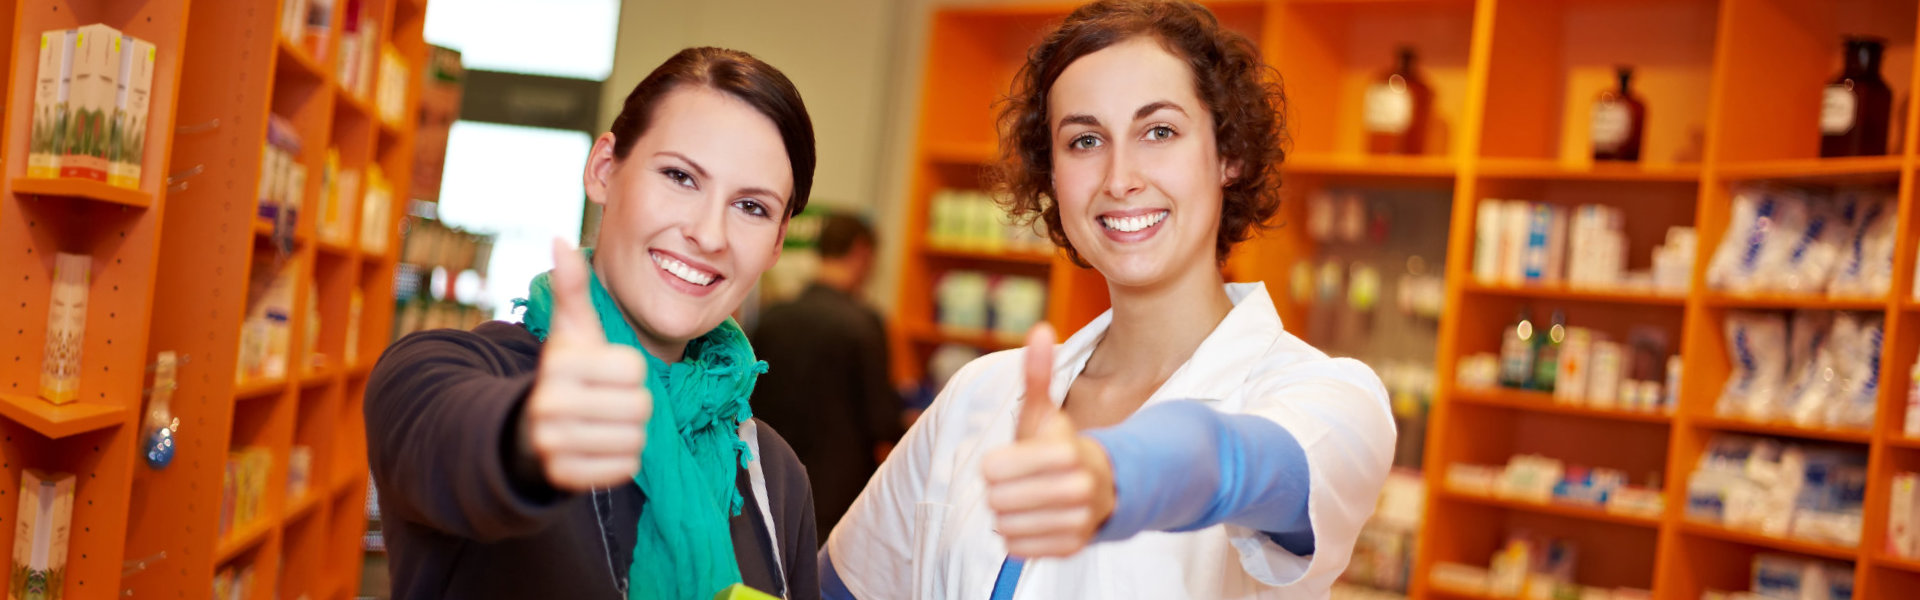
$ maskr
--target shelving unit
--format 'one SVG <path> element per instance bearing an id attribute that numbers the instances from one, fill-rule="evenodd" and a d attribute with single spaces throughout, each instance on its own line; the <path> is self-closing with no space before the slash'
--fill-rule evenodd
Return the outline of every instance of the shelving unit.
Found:
<path id="1" fill-rule="evenodd" d="M 335 56 L 313 56 L 279 34 L 279 4 L 231 0 L 23 0 L 0 2 L 0 29 L 12 34 L 0 52 L 0 73 L 8 83 L 0 130 L 5 160 L 0 189 L 0 264 L 0 320 L 16 330 L 3 345 L 15 359 L 0 362 L 0 494 L 17 491 L 21 468 L 38 468 L 78 474 L 66 597 L 205 597 L 217 570 L 247 564 L 256 569 L 254 597 L 350 599 L 358 589 L 367 477 L 360 400 L 368 373 L 391 331 L 398 228 L 385 232 L 385 252 L 367 252 L 358 244 L 316 243 L 315 224 L 325 149 L 338 146 L 346 169 L 380 164 L 401 191 L 412 168 L 412 124 L 378 124 L 368 105 L 339 91 Z M 165 142 L 148 145 L 139 189 L 24 177 L 39 31 L 102 22 L 157 45 L 149 138 Z M 289 257 L 297 260 L 288 375 L 276 379 L 235 381 L 240 329 L 246 310 L 254 255 L 274 252 L 271 226 L 255 216 L 268 114 L 289 118 L 306 144 L 298 159 L 309 168 L 305 205 Z M 57 408 L 36 397 L 53 257 L 58 251 L 90 253 L 93 266 L 83 354 L 82 401 Z M 167 468 L 156 471 L 137 458 L 145 436 L 146 367 L 161 350 L 183 356 L 171 410 L 179 422 L 176 456 Z M 275 456 L 259 516 L 220 535 L 222 486 L 229 450 L 264 447 Z M 422 38 L 424 1 L 367 0 L 366 13 L 413 71 L 404 96 L 412 106 L 428 48 Z M 295 444 L 314 449 L 308 493 L 288 498 L 287 456 Z M 357 362 L 345 364 L 349 296 L 357 288 L 365 297 L 358 333 Z M 321 332 L 312 348 L 305 343 L 309 289 L 316 299 Z M 331 48 L 337 49 L 348 1 L 335 0 Z M 341 199 L 356 233 L 359 196 Z M 0 500 L 0 523 L 15 516 L 17 502 Z M 0 527 L 0 546 L 12 548 L 15 527 Z M 398 224 L 404 204 L 397 196 L 388 222 Z M 321 354 L 328 362 L 308 370 L 309 360 Z"/>
<path id="2" fill-rule="evenodd" d="M 1907 369 L 1920 353 L 1920 304 L 1907 297 L 1920 240 L 1914 188 L 1920 160 L 1915 50 L 1920 8 L 1909 0 L 1268 0 L 1206 3 L 1230 26 L 1253 37 L 1287 82 L 1293 148 L 1286 162 L 1282 221 L 1300 223 L 1306 193 L 1331 185 L 1442 190 L 1453 197 L 1445 268 L 1447 313 L 1440 324 L 1437 389 L 1426 442 L 1427 511 L 1410 592 L 1414 598 L 1471 597 L 1430 587 L 1428 572 L 1437 561 L 1485 565 L 1511 530 L 1572 540 L 1581 549 L 1579 584 L 1647 588 L 1662 600 L 1694 600 L 1707 590 L 1745 590 L 1755 553 L 1782 552 L 1851 562 L 1859 599 L 1895 598 L 1920 586 L 1920 561 L 1883 557 L 1889 481 L 1897 471 L 1920 471 L 1920 440 L 1901 437 Z M 975 188 L 982 165 L 995 158 L 992 101 L 1006 92 L 1027 48 L 1071 7 L 1040 2 L 1032 5 L 935 9 L 920 105 L 919 138 L 904 229 L 907 240 L 895 331 L 897 376 L 917 379 L 932 347 L 953 340 L 934 329 L 932 287 L 943 270 L 993 259 L 938 252 L 924 245 L 931 195 L 941 188 Z M 1705 286 L 1705 268 L 1726 229 L 1734 187 L 1754 180 L 1814 185 L 1870 184 L 1898 189 L 1899 221 L 1892 298 L 1723 294 Z M 1718 418 L 1712 411 L 1729 372 L 1722 321 L 1730 310 L 1855 310 L 1885 315 L 1878 418 L 1868 431 L 1826 431 Z M 1865 447 L 1870 460 L 1864 535 L 1858 549 L 1770 538 L 1685 520 L 1683 497 L 1688 477 L 1711 436 L 1721 431 Z M 1597 202 L 1625 211 L 1629 264 L 1641 267 L 1670 226 L 1692 226 L 1698 231 L 1698 252 L 1687 294 L 1496 285 L 1473 281 L 1471 265 L 1478 201 L 1485 198 L 1521 199 L 1567 206 Z M 1570 323 L 1621 336 L 1636 325 L 1662 332 L 1685 365 L 1678 406 L 1672 414 L 1638 413 L 1554 404 L 1545 394 L 1458 389 L 1454 377 L 1460 357 L 1498 349 L 1498 332 L 1522 306 L 1566 309 Z M 1662 478 L 1666 511 L 1651 520 L 1603 518 L 1604 512 L 1470 496 L 1444 489 L 1447 464 L 1499 464 L 1522 452 Z M 1819 88 L 1838 73 L 1841 34 L 1868 34 L 1889 40 L 1882 72 L 1895 92 L 1895 145 L 1890 156 L 1818 159 Z M 1402 43 L 1419 50 L 1419 70 L 1435 93 L 1435 129 L 1423 156 L 1364 155 L 1360 109 L 1366 83 L 1390 65 L 1394 47 Z M 1597 165 L 1586 157 L 1589 102 L 1609 86 L 1615 64 L 1635 65 L 1634 89 L 1649 108 L 1642 162 Z M 1268 281 L 1284 324 L 1300 329 L 1306 313 L 1283 290 L 1291 263 L 1317 250 L 1300 227 L 1283 227 L 1238 249 L 1226 268 L 1232 279 Z M 1056 256 L 1049 264 L 1049 321 L 1069 333 L 1107 307 L 1099 277 Z"/>

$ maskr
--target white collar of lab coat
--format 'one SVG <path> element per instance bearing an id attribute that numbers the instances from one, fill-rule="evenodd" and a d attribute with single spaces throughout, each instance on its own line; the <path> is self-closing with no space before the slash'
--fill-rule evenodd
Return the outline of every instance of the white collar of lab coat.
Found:
<path id="1" fill-rule="evenodd" d="M 1251 369 L 1285 331 L 1269 294 L 1262 282 L 1226 283 L 1224 288 L 1234 306 L 1227 315 L 1201 343 L 1192 354 L 1145 403 L 1152 404 L 1172 397 L 1178 399 L 1217 400 L 1227 398 L 1245 382 Z M 1092 353 L 1111 325 L 1114 311 L 1109 309 L 1070 337 L 1056 349 L 1054 373 L 1048 394 L 1056 405 L 1061 404 L 1076 376 L 1083 371 Z"/>

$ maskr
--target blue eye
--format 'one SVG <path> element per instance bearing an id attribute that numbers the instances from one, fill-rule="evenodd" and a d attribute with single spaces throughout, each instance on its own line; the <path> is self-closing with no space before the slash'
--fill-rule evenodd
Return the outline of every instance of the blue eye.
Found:
<path id="1" fill-rule="evenodd" d="M 667 167 L 660 171 L 668 180 L 676 184 L 690 189 L 695 188 L 694 182 L 692 176 L 679 168 Z"/>
<path id="2" fill-rule="evenodd" d="M 743 199 L 735 202 L 735 207 L 739 208 L 751 216 L 760 217 L 768 217 L 770 213 L 764 204 L 758 201 L 749 199 Z"/>
<path id="3" fill-rule="evenodd" d="M 1171 138 L 1175 136 L 1175 132 L 1171 127 L 1163 125 L 1159 125 L 1151 128 L 1147 131 L 1146 139 L 1154 141 L 1163 141 Z"/>
<path id="4" fill-rule="evenodd" d="M 1069 143 L 1069 148 L 1076 150 L 1085 150 L 1095 148 L 1101 146 L 1101 140 L 1096 136 L 1090 134 L 1086 134 L 1072 139 Z"/>

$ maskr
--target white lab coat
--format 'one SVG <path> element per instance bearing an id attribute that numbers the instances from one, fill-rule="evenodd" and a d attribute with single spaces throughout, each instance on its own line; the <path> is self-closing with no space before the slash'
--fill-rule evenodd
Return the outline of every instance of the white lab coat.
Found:
<path id="1" fill-rule="evenodd" d="M 1186 533 L 1145 532 L 1123 541 L 1095 544 L 1068 558 L 1029 561 L 1018 584 L 1016 599 L 1112 598 L 1173 599 L 1323 598 L 1347 564 L 1357 532 L 1371 514 L 1393 457 L 1395 431 L 1383 384 L 1369 368 L 1352 359 L 1333 359 L 1283 330 L 1268 293 L 1259 282 L 1226 285 L 1235 307 L 1146 404 L 1196 398 L 1220 411 L 1267 417 L 1288 430 L 1305 450 L 1310 480 L 1309 511 L 1317 553 L 1309 557 L 1294 556 L 1258 532 L 1225 523 Z M 980 462 L 986 451 L 1010 442 L 1022 392 L 1023 349 L 982 356 L 959 371 L 870 482 L 826 542 L 834 567 L 851 592 L 863 600 L 926 599 L 987 600 L 1006 554 L 1004 539 L 993 531 L 994 515 L 986 504 Z M 1059 404 L 1112 320 L 1109 310 L 1057 348 L 1050 396 Z"/>

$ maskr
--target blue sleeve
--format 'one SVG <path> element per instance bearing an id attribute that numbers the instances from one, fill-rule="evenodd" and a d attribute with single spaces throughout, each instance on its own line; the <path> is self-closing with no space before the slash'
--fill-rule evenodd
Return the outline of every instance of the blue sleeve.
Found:
<path id="1" fill-rule="evenodd" d="M 1096 541 L 1120 541 L 1144 531 L 1191 532 L 1223 522 L 1266 533 L 1285 550 L 1302 557 L 1313 554 L 1314 542 L 1308 508 L 1309 487 L 1308 465 L 1304 450 L 1290 432 L 1273 421 L 1258 416 L 1223 414 L 1197 402 L 1166 402 L 1143 409 L 1118 426 L 1086 432 L 1109 452 L 1117 498 L 1113 513 L 1097 535 Z"/>
<path id="2" fill-rule="evenodd" d="M 821 596 L 822 600 L 857 600 L 844 583 L 833 566 L 828 549 L 823 544 L 817 554 L 817 564 Z"/>

